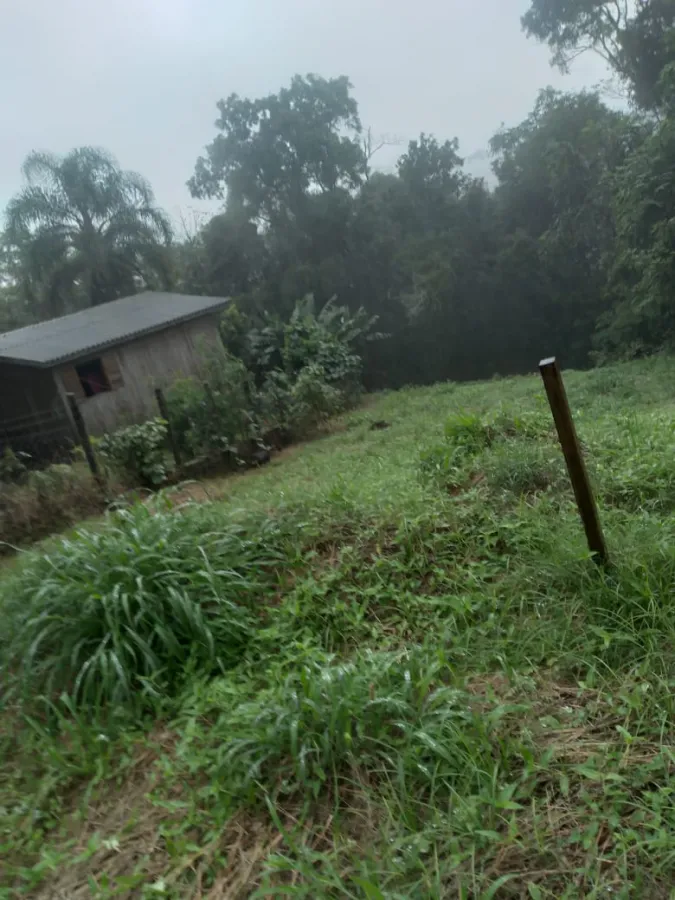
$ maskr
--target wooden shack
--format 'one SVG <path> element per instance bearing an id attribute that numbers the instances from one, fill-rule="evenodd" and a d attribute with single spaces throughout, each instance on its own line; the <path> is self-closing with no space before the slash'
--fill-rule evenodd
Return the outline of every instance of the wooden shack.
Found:
<path id="1" fill-rule="evenodd" d="M 146 292 L 0 335 L 0 444 L 40 457 L 48 457 L 55 448 L 70 440 L 73 425 L 65 394 L 74 393 L 89 433 L 99 435 L 158 415 L 154 388 L 166 387 L 178 378 L 197 374 L 209 349 L 219 344 L 218 321 L 228 299 L 155 292 Z"/>

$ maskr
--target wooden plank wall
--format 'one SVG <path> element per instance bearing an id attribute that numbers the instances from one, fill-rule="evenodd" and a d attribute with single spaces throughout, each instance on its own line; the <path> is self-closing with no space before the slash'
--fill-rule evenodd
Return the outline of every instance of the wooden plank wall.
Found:
<path id="1" fill-rule="evenodd" d="M 111 391 L 85 398 L 72 364 L 57 369 L 57 379 L 61 393 L 70 391 L 76 394 L 87 429 L 93 435 L 100 435 L 125 425 L 144 421 L 159 414 L 154 391 L 156 387 L 166 388 L 177 379 L 197 374 L 208 348 L 219 346 L 218 317 L 209 316 L 179 325 L 128 343 L 99 355 L 111 385 Z M 83 362 L 98 357 L 93 354 L 78 361 Z"/>

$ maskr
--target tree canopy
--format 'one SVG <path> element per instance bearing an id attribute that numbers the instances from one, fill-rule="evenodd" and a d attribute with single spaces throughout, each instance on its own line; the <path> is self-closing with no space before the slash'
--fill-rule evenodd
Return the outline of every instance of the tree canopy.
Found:
<path id="1" fill-rule="evenodd" d="M 377 315 L 390 340 L 371 348 L 367 361 L 372 384 L 391 384 L 527 370 L 545 352 L 560 351 L 570 364 L 585 365 L 608 337 L 607 315 L 623 302 L 615 283 L 613 255 L 619 239 L 616 188 L 621 171 L 654 128 L 635 116 L 607 108 L 597 93 L 566 94 L 542 90 L 531 114 L 520 124 L 499 130 L 491 144 L 497 189 L 466 174 L 457 141 L 422 134 L 403 151 L 394 174 L 372 173 L 364 179 L 357 111 L 346 80 L 339 79 L 341 102 L 326 113 L 332 138 L 315 154 L 316 109 L 324 102 L 328 82 L 312 77 L 294 80 L 290 88 L 256 103 L 231 98 L 218 125 L 229 137 L 218 135 L 208 149 L 211 158 L 218 147 L 218 178 L 210 183 L 223 193 L 226 211 L 202 228 L 191 251 L 200 277 L 187 276 L 187 286 L 219 294 L 227 287 L 253 325 L 267 312 L 290 315 L 298 298 L 311 293 L 321 305 L 335 296 L 350 307 Z M 302 165 L 284 165 L 283 159 L 297 159 L 297 150 L 289 155 L 287 138 L 277 138 L 272 113 L 261 116 L 266 128 L 235 132 L 233 110 L 301 108 L 291 97 L 300 91 L 309 110 L 302 139 L 301 118 L 294 113 L 293 142 L 305 152 Z M 318 171 L 320 165 L 339 176 L 328 182 L 306 174 Z M 201 159 L 191 184 L 195 191 L 207 163 Z M 270 189 L 260 187 L 269 170 L 275 173 Z M 265 170 L 258 165 L 261 158 L 276 161 Z M 310 89 L 317 94 L 311 103 L 305 96 Z"/>
<path id="2" fill-rule="evenodd" d="M 675 0 L 531 0 L 531 5 L 521 21 L 527 34 L 549 45 L 552 51 L 554 63 L 566 71 L 577 56 L 589 50 L 599 53 L 629 90 L 634 101 L 643 108 L 652 110 L 660 106 L 662 99 L 659 83 L 662 71 L 673 58 L 673 31 L 675 24 Z"/>
<path id="3" fill-rule="evenodd" d="M 233 94 L 218 103 L 216 130 L 188 183 L 193 196 L 221 200 L 219 212 L 170 247 L 171 230 L 143 178 L 120 170 L 108 155 L 85 147 L 60 158 L 32 153 L 25 165 L 27 185 L 8 207 L 0 265 L 0 312 L 6 327 L 113 298 L 142 286 L 172 282 L 181 290 L 233 298 L 238 340 L 260 347 L 273 320 L 277 333 L 313 299 L 317 309 L 344 309 L 367 316 L 389 338 L 364 347 L 367 382 L 374 387 L 451 378 L 473 378 L 531 370 L 540 356 L 559 353 L 567 365 L 586 366 L 598 360 L 648 353 L 675 345 L 675 261 L 675 0 L 532 0 L 522 22 L 526 33 L 550 46 L 558 65 L 568 66 L 576 54 L 589 50 L 600 52 L 629 91 L 631 105 L 611 109 L 597 92 L 564 93 L 542 89 L 529 116 L 498 129 L 490 144 L 495 185 L 468 174 L 458 141 L 423 133 L 408 142 L 390 173 L 378 172 L 371 130 L 363 134 L 357 102 L 347 77 L 295 76 L 286 88 L 254 100 Z"/>
<path id="4" fill-rule="evenodd" d="M 218 103 L 219 117 L 215 124 L 220 132 L 206 149 L 206 156 L 199 159 L 189 187 L 194 197 L 223 197 L 227 191 L 228 205 L 242 207 L 251 218 L 269 222 L 293 215 L 302 215 L 308 194 L 357 187 L 365 174 L 366 157 L 358 137 L 361 131 L 356 102 L 350 95 L 350 83 L 345 76 L 328 80 L 314 75 L 294 77 L 290 86 L 273 95 L 251 101 L 233 94 Z"/>

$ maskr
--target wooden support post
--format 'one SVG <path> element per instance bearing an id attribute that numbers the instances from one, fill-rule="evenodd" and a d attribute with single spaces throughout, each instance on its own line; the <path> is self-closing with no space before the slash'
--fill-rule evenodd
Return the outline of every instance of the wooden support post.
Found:
<path id="1" fill-rule="evenodd" d="M 180 450 L 176 436 L 170 421 L 168 408 L 163 391 L 159 386 L 155 390 L 157 402 L 161 418 L 167 423 L 167 433 L 170 447 L 177 467 L 181 467 L 181 459 Z"/>
<path id="2" fill-rule="evenodd" d="M 539 368 L 546 391 L 582 521 L 584 526 L 589 548 L 598 562 L 604 563 L 608 562 L 608 554 L 596 504 L 573 420 L 560 370 L 554 357 L 540 361 Z"/>
<path id="3" fill-rule="evenodd" d="M 70 411 L 75 428 L 78 440 L 85 454 L 86 460 L 93 475 L 99 483 L 102 483 L 102 477 L 89 437 L 76 397 L 73 393 L 67 393 L 66 395 Z"/>

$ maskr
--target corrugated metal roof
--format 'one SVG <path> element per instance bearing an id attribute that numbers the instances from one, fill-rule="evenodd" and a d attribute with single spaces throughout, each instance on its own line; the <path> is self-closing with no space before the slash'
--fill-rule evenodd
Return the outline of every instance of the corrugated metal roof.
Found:
<path id="1" fill-rule="evenodd" d="M 0 361 L 13 362 L 45 367 L 73 359 L 95 350 L 107 348 L 188 320 L 220 310 L 227 304 L 229 298 L 218 298 L 157 292 L 145 292 L 34 325 L 0 334 Z"/>

